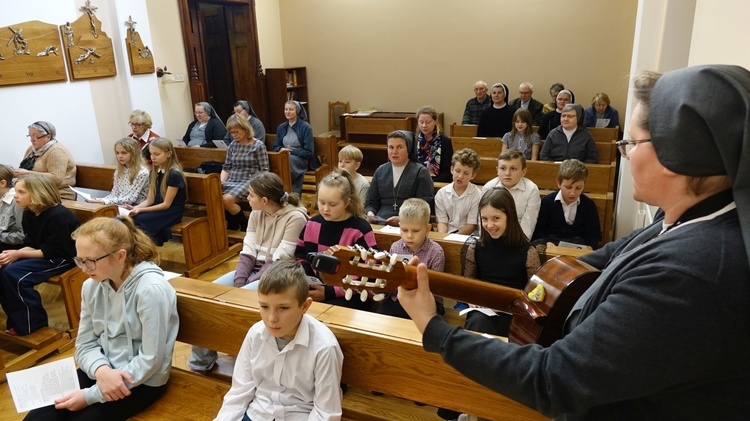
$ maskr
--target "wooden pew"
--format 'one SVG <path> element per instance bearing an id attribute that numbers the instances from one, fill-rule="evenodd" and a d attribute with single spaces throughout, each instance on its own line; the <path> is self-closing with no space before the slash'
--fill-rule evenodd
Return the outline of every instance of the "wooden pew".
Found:
<path id="1" fill-rule="evenodd" d="M 421 342 L 421 337 L 411 321 L 339 307 L 314 303 L 308 314 L 327 324 L 336 336 L 344 353 L 343 382 L 353 387 L 379 391 L 390 395 L 500 420 L 537 420 L 544 419 L 541 415 L 469 380 L 444 363 L 439 355 L 423 352 Z M 249 327 L 260 319 L 258 309 L 242 303 L 258 302 L 256 292 L 226 287 L 236 298 L 232 300 L 222 300 L 223 294 L 211 300 L 179 292 L 177 301 L 180 324 L 178 341 L 213 349 L 236 356 Z M 229 385 L 227 381 L 173 368 L 166 394 L 150 407 L 132 419 L 137 420 L 163 419 L 170 414 L 179 413 L 187 419 L 208 419 L 217 413 Z M 345 419 L 362 419 L 356 414 L 351 414 L 346 393 L 343 402 Z M 382 419 L 375 416 L 383 408 L 377 408 L 377 398 L 373 398 L 372 419 Z M 390 412 L 388 419 L 393 419 L 394 412 Z"/>
<path id="2" fill-rule="evenodd" d="M 601 128 L 589 127 L 587 128 L 594 138 L 595 142 L 607 142 L 619 139 L 619 131 L 620 129 L 619 126 L 612 128 Z"/>
<path id="3" fill-rule="evenodd" d="M 62 204 L 73 213 L 82 224 L 96 217 L 116 217 L 119 213 L 118 207 L 115 205 L 106 205 L 98 203 L 93 203 L 64 199 L 63 198 Z"/>
<path id="4" fill-rule="evenodd" d="M 454 152 L 464 148 L 469 148 L 475 151 L 482 158 L 487 158 L 494 161 L 496 163 L 498 157 L 502 151 L 503 143 L 501 138 L 495 138 L 465 137 L 458 136 L 451 138 Z"/>
<path id="5" fill-rule="evenodd" d="M 339 142 L 339 147 L 342 148 L 347 145 L 352 145 L 357 147 L 362 150 L 364 154 L 364 158 L 361 166 L 359 172 L 365 175 L 372 175 L 377 167 L 381 164 L 387 162 L 387 134 L 395 130 L 405 130 L 413 132 L 413 117 L 391 118 L 360 118 L 349 116 L 345 118 L 346 130 L 346 138 Z"/>
<path id="6" fill-rule="evenodd" d="M 194 276 L 238 254 L 242 244 L 230 245 L 227 237 L 226 222 L 223 208 L 221 184 L 219 174 L 203 174 L 185 173 L 187 184 L 187 202 L 205 207 L 206 216 L 195 218 L 184 217 L 183 221 L 172 227 L 172 234 L 182 235 L 186 266 L 186 274 Z M 111 190 L 115 166 L 99 166 L 83 164 L 77 164 L 77 185 L 81 187 L 107 191 Z M 207 149 L 205 148 L 184 148 L 188 149 Z"/>
<path id="7" fill-rule="evenodd" d="M 305 181 L 312 183 L 317 186 L 325 176 L 338 167 L 338 151 L 337 138 L 333 135 L 329 136 L 314 136 L 314 150 L 321 164 L 316 170 L 310 170 L 306 172 Z M 276 136 L 275 134 L 266 134 L 266 146 L 269 151 L 272 151 Z M 291 187 L 286 190 L 291 193 Z M 290 176 L 290 186 L 291 186 L 291 174 Z"/>
<path id="8" fill-rule="evenodd" d="M 195 172 L 202 163 L 208 161 L 214 161 L 224 163 L 226 160 L 226 150 L 215 148 L 205 148 L 175 147 L 178 159 L 183 167 L 189 172 Z M 291 192 L 292 186 L 291 173 L 288 155 L 286 152 L 274 152 L 268 151 L 269 166 L 269 170 L 279 176 L 284 184 L 286 190 Z"/>
<path id="9" fill-rule="evenodd" d="M 608 164 L 615 163 L 617 159 L 618 150 L 614 140 L 610 141 L 600 141 L 596 142 L 597 149 L 599 156 L 599 164 Z"/>
<path id="10" fill-rule="evenodd" d="M 478 125 L 465 125 L 456 123 L 452 123 L 450 127 L 450 138 L 459 137 L 474 137 L 477 135 L 477 131 Z"/>

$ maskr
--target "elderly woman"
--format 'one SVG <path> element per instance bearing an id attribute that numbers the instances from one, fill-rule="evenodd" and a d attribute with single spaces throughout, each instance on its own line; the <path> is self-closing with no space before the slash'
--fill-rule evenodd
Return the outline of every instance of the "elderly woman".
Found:
<path id="1" fill-rule="evenodd" d="M 305 172 L 309 169 L 314 169 L 318 167 L 319 163 L 314 150 L 314 140 L 311 126 L 306 121 L 307 115 L 305 110 L 298 101 L 286 101 L 284 109 L 284 113 L 287 121 L 279 125 L 277 129 L 276 138 L 273 147 L 273 151 L 289 151 L 290 155 L 291 172 L 293 184 L 293 192 L 301 194 L 302 187 Z"/>
<path id="2" fill-rule="evenodd" d="M 264 171 L 269 171 L 269 161 L 265 144 L 254 136 L 253 128 L 245 117 L 239 114 L 233 114 L 227 121 L 227 129 L 235 141 L 229 144 L 224 165 L 220 175 L 222 182 L 224 208 L 227 213 L 227 228 L 233 230 L 246 230 L 248 221 L 238 202 L 246 199 L 249 193 L 249 181 L 252 175 Z"/>
<path id="3" fill-rule="evenodd" d="M 212 140 L 223 140 L 226 134 L 226 130 L 222 121 L 218 116 L 212 105 L 206 102 L 200 102 L 195 104 L 194 109 L 194 113 L 196 120 L 189 124 L 183 139 L 186 145 L 191 146 L 209 147 L 214 148 L 216 147 Z"/>
<path id="4" fill-rule="evenodd" d="M 561 161 L 574 158 L 587 163 L 598 163 L 598 152 L 594 138 L 591 134 L 583 125 L 583 108 L 578 104 L 569 104 L 562 108 L 562 112 L 560 113 L 561 125 L 553 129 L 549 134 L 543 145 L 539 158 L 544 161 Z"/>
<path id="5" fill-rule="evenodd" d="M 543 116 L 539 126 L 538 133 L 541 139 L 546 139 L 552 129 L 560 126 L 562 109 L 568 104 L 575 102 L 574 94 L 569 89 L 563 89 L 557 94 L 556 101 L 556 109 L 544 115 Z M 579 119 L 583 124 L 583 118 Z"/>
<path id="6" fill-rule="evenodd" d="M 605 93 L 601 92 L 595 94 L 591 102 L 591 106 L 585 110 L 585 127 L 600 127 L 613 128 L 619 126 L 619 114 L 617 110 L 610 105 L 610 97 Z M 596 124 L 601 120 L 602 120 L 600 124 Z"/>
<path id="7" fill-rule="evenodd" d="M 398 130 L 389 133 L 387 139 L 387 150 L 389 162 L 380 165 L 374 173 L 365 205 L 365 210 L 368 220 L 372 223 L 386 224 L 399 227 L 399 208 L 407 198 L 421 198 L 429 204 L 432 212 L 434 212 L 434 184 L 429 172 L 424 166 L 418 162 L 416 142 L 412 132 Z"/>
<path id="8" fill-rule="evenodd" d="M 234 105 L 234 113 L 247 119 L 253 130 L 253 137 L 265 144 L 266 132 L 263 124 L 248 101 L 244 100 L 239 100 Z M 233 139 L 233 138 L 228 131 L 224 138 L 225 141 L 228 145 Z M 226 130 L 230 130 L 228 126 Z"/>
<path id="9" fill-rule="evenodd" d="M 151 116 L 147 112 L 137 109 L 132 111 L 129 117 L 129 126 L 131 127 L 132 133 L 127 136 L 132 138 L 138 142 L 143 156 L 149 168 L 151 167 L 150 152 L 149 153 L 148 143 L 153 139 L 161 137 L 151 130 L 152 124 Z"/>
<path id="10" fill-rule="evenodd" d="M 76 168 L 75 161 L 68 149 L 56 140 L 56 130 L 53 124 L 45 121 L 37 121 L 28 126 L 28 135 L 31 145 L 24 154 L 25 157 L 14 172 L 16 178 L 32 173 L 47 173 L 52 175 L 62 198 L 75 200 L 76 194 L 67 187 L 75 185 L 76 177 Z"/>

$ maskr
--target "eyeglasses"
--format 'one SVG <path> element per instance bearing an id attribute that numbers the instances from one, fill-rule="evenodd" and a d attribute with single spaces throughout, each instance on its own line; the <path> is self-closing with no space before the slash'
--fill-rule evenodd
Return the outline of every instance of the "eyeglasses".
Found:
<path id="1" fill-rule="evenodd" d="M 129 126 L 134 127 L 141 127 L 146 125 L 144 123 L 140 123 L 128 122 Z"/>
<path id="2" fill-rule="evenodd" d="M 97 262 L 115 253 L 117 250 L 106 254 L 98 258 L 92 259 L 82 259 L 79 257 L 73 257 L 73 260 L 77 267 L 84 269 L 84 267 L 90 270 L 96 270 Z"/>
<path id="3" fill-rule="evenodd" d="M 561 119 L 565 118 L 566 119 L 570 119 L 577 118 L 577 114 L 561 114 Z"/>
<path id="4" fill-rule="evenodd" d="M 640 140 L 621 140 L 614 143 L 617 145 L 619 151 L 623 157 L 628 158 L 628 155 L 634 146 L 640 143 L 650 142 L 652 139 L 644 139 Z"/>
<path id="5" fill-rule="evenodd" d="M 25 136 L 36 141 L 44 137 L 48 136 L 48 134 L 38 135 L 36 136 L 29 134 Z"/>

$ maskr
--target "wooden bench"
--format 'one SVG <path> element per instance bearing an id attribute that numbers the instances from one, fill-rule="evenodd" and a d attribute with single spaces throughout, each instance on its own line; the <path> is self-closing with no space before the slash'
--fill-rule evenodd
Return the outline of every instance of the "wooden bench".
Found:
<path id="1" fill-rule="evenodd" d="M 182 221 L 171 228 L 173 234 L 182 236 L 186 268 L 185 275 L 194 276 L 238 254 L 242 244 L 230 245 L 227 236 L 226 224 L 223 207 L 221 184 L 219 174 L 203 174 L 185 173 L 187 184 L 187 202 L 205 207 L 205 216 L 193 218 L 184 217 Z M 115 166 L 102 166 L 83 164 L 77 164 L 77 185 L 86 188 L 109 191 L 112 187 L 113 174 L 115 170 Z"/>
<path id="2" fill-rule="evenodd" d="M 493 167 L 496 167 L 496 164 L 498 157 L 501 153 L 503 145 L 502 139 L 496 137 L 492 138 L 470 137 L 464 137 L 458 136 L 451 139 L 454 151 L 454 152 L 464 148 L 469 148 L 475 151 L 482 158 L 486 158 L 494 161 Z"/>
<path id="3" fill-rule="evenodd" d="M 325 176 L 338 167 L 338 148 L 336 136 L 330 136 L 314 136 L 314 150 L 320 162 L 321 166 L 314 170 L 307 171 L 305 177 L 305 182 L 317 186 Z M 276 136 L 275 134 L 268 134 L 266 137 L 266 146 L 269 151 L 272 151 Z M 290 186 L 287 191 L 292 192 L 291 183 L 291 174 L 290 177 Z"/>
<path id="4" fill-rule="evenodd" d="M 465 125 L 456 123 L 452 123 L 450 127 L 450 138 L 459 137 L 475 137 L 477 134 L 478 125 Z"/>
<path id="5" fill-rule="evenodd" d="M 209 148 L 175 147 L 178 159 L 185 170 L 189 172 L 195 172 L 203 162 L 210 161 L 214 161 L 224 163 L 226 160 L 226 149 Z M 269 171 L 278 175 L 281 179 L 287 191 L 291 191 L 292 187 L 291 171 L 287 152 L 272 152 L 268 150 L 269 167 Z"/>
<path id="6" fill-rule="evenodd" d="M 28 349 L 28 351 L 14 358 L 6 363 L 0 354 L 0 383 L 6 381 L 6 373 L 21 370 L 30 367 L 54 352 L 63 352 L 73 347 L 74 343 L 69 334 L 50 327 L 44 327 L 31 334 L 23 336 L 14 336 L 6 333 L 4 329 L 0 329 L 0 340 L 18 345 Z M 5 324 L 5 319 L 0 319 L 0 323 Z"/>
<path id="7" fill-rule="evenodd" d="M 411 321 L 339 307 L 315 303 L 307 313 L 329 326 L 337 338 L 344 354 L 343 381 L 351 387 L 379 391 L 389 395 L 499 420 L 537 420 L 544 419 L 540 414 L 469 380 L 444 363 L 439 355 L 422 351 L 421 336 Z M 257 293 L 225 286 L 227 292 L 211 299 L 179 292 L 177 302 L 180 324 L 178 341 L 209 348 L 231 355 L 237 355 L 249 327 L 260 319 L 257 307 Z M 223 396 L 230 387 L 226 380 L 173 369 L 166 393 L 153 405 L 133 419 L 138 420 L 164 419 L 169 414 L 178 414 L 187 419 L 208 419 L 217 413 L 221 405 Z M 395 419 L 393 412 L 388 412 L 381 418 L 375 415 L 389 409 L 379 407 L 377 398 L 373 397 L 374 406 L 368 411 L 358 402 L 359 413 L 354 413 L 348 401 L 348 391 L 344 396 L 344 419 Z M 175 278 L 172 284 L 184 282 L 185 278 Z"/>

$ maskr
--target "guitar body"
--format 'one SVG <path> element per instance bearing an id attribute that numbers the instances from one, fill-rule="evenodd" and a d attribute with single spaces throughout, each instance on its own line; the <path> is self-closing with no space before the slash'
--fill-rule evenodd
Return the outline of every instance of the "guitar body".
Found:
<path id="1" fill-rule="evenodd" d="M 581 295 L 590 287 L 600 274 L 599 270 L 571 256 L 559 256 L 548 261 L 534 274 L 527 284 L 524 290 L 527 294 L 533 292 L 540 284 L 545 292 L 543 301 L 535 302 L 541 312 L 547 315 L 542 324 L 523 314 L 514 314 L 511 324 L 508 338 L 512 343 L 525 344 L 538 343 L 546 348 L 562 337 L 564 323 L 571 309 Z"/>

